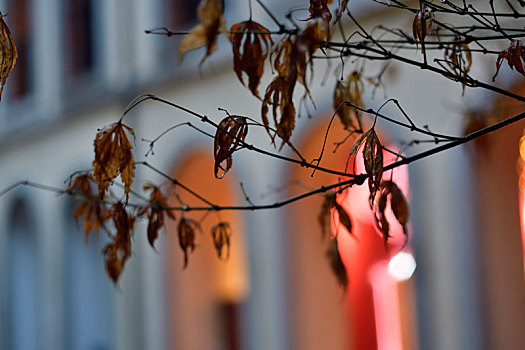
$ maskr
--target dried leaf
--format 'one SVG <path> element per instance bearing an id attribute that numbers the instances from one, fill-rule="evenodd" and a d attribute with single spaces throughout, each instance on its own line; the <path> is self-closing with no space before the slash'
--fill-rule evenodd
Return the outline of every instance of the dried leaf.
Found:
<path id="1" fill-rule="evenodd" d="M 381 184 L 383 169 L 383 156 L 381 144 L 374 129 L 373 128 L 367 132 L 365 145 L 363 149 L 363 154 L 365 170 L 368 176 L 368 182 L 370 193 L 370 206 L 372 207 L 374 197 Z"/>
<path id="2" fill-rule="evenodd" d="M 414 19 L 412 28 L 413 32 L 413 36 L 417 43 L 423 43 L 424 39 L 430 32 L 435 16 L 431 9 L 428 6 L 423 9 L 418 11 Z"/>
<path id="3" fill-rule="evenodd" d="M 332 239 L 327 251 L 326 255 L 329 261 L 332 271 L 335 275 L 339 283 L 345 290 L 348 285 L 348 277 L 347 273 L 346 268 L 341 258 L 339 250 L 337 238 L 336 237 Z"/>
<path id="4" fill-rule="evenodd" d="M 332 18 L 332 15 L 328 7 L 328 5 L 332 4 L 333 0 L 310 0 L 310 4 L 309 11 L 310 15 L 305 21 L 316 19 L 322 19 L 324 23 L 325 30 L 324 31 L 327 36 L 324 38 L 328 39 L 330 31 L 329 26 L 330 28 L 330 22 Z"/>
<path id="5" fill-rule="evenodd" d="M 1 101 L 1 96 L 8 77 L 14 68 L 18 55 L 15 43 L 10 31 L 7 25 L 3 19 L 4 15 L 3 16 L 0 11 L 0 99 Z"/>
<path id="6" fill-rule="evenodd" d="M 342 206 L 336 202 L 335 203 L 335 208 L 337 212 L 339 217 L 339 221 L 347 230 L 349 234 L 352 234 L 352 224 L 350 216 Z"/>
<path id="7" fill-rule="evenodd" d="M 132 128 L 119 122 L 108 125 L 98 132 L 94 142 L 95 154 L 95 158 L 92 164 L 95 181 L 98 186 L 99 199 L 102 199 L 112 180 L 120 174 L 122 180 L 125 186 L 124 191 L 126 195 L 126 204 L 128 199 L 131 186 L 134 179 L 134 172 L 135 164 L 132 153 L 132 146 L 127 136 L 126 131 L 134 136 L 134 132 Z"/>
<path id="8" fill-rule="evenodd" d="M 220 179 L 228 172 L 232 165 L 233 160 L 232 155 L 237 149 L 240 143 L 244 141 L 247 135 L 248 129 L 246 117 L 236 116 L 228 116 L 221 121 L 217 129 L 214 141 L 214 160 L 215 158 L 214 171 L 215 177 Z M 223 173 L 219 176 L 219 170 Z"/>
<path id="9" fill-rule="evenodd" d="M 304 87 L 309 98 L 313 102 L 308 86 L 306 76 L 307 68 L 310 67 L 311 76 L 313 73 L 313 62 L 312 57 L 315 51 L 320 48 L 323 41 L 329 34 L 329 33 L 320 20 L 314 20 L 307 23 L 304 30 L 299 34 L 295 42 L 295 52 L 297 56 L 295 60 L 297 67 L 297 79 Z"/>
<path id="10" fill-rule="evenodd" d="M 201 65 L 217 48 L 217 35 L 222 32 L 222 33 L 226 32 L 225 22 L 222 15 L 224 8 L 224 0 L 204 0 L 200 5 L 198 9 L 198 15 L 200 23 L 191 30 L 183 39 L 178 49 L 179 56 L 183 59 L 185 54 L 189 51 L 203 47 L 206 47 L 206 51 L 205 55 L 200 62 Z"/>
<path id="11" fill-rule="evenodd" d="M 223 248 L 226 247 L 226 255 L 225 259 L 228 259 L 230 254 L 231 234 L 231 228 L 229 223 L 225 222 L 220 222 L 212 228 L 212 231 L 211 231 L 215 249 L 216 249 L 219 259 L 221 259 L 223 255 Z"/>
<path id="12" fill-rule="evenodd" d="M 404 195 L 397 185 L 393 181 L 389 180 L 390 181 L 382 181 L 378 193 L 378 198 L 375 200 L 374 215 L 376 223 L 383 235 L 384 240 L 386 244 L 390 235 L 389 233 L 390 229 L 390 225 L 386 217 L 387 200 L 390 199 L 390 205 L 396 219 L 403 228 L 403 231 L 405 235 L 405 244 L 408 237 L 407 228 L 409 213 L 407 201 Z"/>
<path id="13" fill-rule="evenodd" d="M 250 20 L 232 25 L 231 30 L 230 39 L 232 43 L 233 53 L 233 67 L 236 74 L 240 81 L 245 85 L 243 78 L 242 71 L 248 75 L 248 87 L 253 94 L 260 99 L 258 92 L 258 86 L 264 71 L 264 62 L 269 54 L 269 50 L 273 43 L 270 35 L 265 27 L 253 21 Z"/>
<path id="14" fill-rule="evenodd" d="M 343 104 L 344 102 L 348 102 L 360 108 L 365 108 L 362 98 L 362 93 L 364 89 L 364 85 L 362 80 L 361 75 L 358 71 L 353 71 L 348 77 L 348 82 L 341 81 L 337 81 L 333 98 L 333 108 L 337 113 L 343 125 L 346 130 L 361 130 L 361 115 L 358 109 Z"/>
<path id="15" fill-rule="evenodd" d="M 199 223 L 191 219 L 185 218 L 184 217 L 180 219 L 177 229 L 179 242 L 179 245 L 182 250 L 184 254 L 184 263 L 183 268 L 186 268 L 188 263 L 188 256 L 190 251 L 194 251 L 195 247 L 195 229 L 201 230 Z"/>
<path id="16" fill-rule="evenodd" d="M 97 235 L 99 228 L 103 227 L 106 231 L 105 222 L 110 218 L 109 211 L 104 202 L 98 199 L 97 194 L 92 189 L 93 178 L 91 174 L 87 173 L 80 173 L 73 177 L 70 184 L 65 191 L 72 194 L 77 192 L 81 194 L 83 199 L 74 211 L 74 217 L 78 226 L 78 219 L 84 215 L 83 224 L 86 244 L 88 241 L 90 231 Z"/>
<path id="17" fill-rule="evenodd" d="M 364 140 L 368 135 L 369 132 L 363 133 L 355 140 L 352 146 L 350 151 L 349 158 L 355 156 Z"/>
<path id="18" fill-rule="evenodd" d="M 332 207 L 333 209 L 336 202 L 336 192 L 331 192 L 326 194 L 323 202 L 321 208 L 321 210 L 318 216 L 318 221 L 321 228 L 322 238 L 326 237 L 327 230 L 329 233 L 330 224 L 329 217 L 330 219 Z"/>
<path id="19" fill-rule="evenodd" d="M 165 216 L 169 217 L 170 219 L 175 220 L 175 216 L 173 210 L 165 209 L 169 206 L 167 199 L 162 192 L 160 188 L 148 182 L 143 188 L 146 191 L 151 191 L 150 195 L 149 202 L 146 206 L 139 208 L 139 209 L 136 215 L 139 216 L 145 215 L 148 219 L 147 235 L 149 244 L 154 248 L 154 243 L 158 236 L 159 230 L 164 227 L 165 220 Z"/>
<path id="20" fill-rule="evenodd" d="M 494 81 L 499 72 L 503 59 L 506 59 L 508 64 L 511 69 L 514 69 L 523 75 L 525 75 L 525 51 L 523 47 L 523 43 L 519 40 L 512 40 L 510 46 L 506 49 L 499 53 L 496 64 L 497 69 L 495 74 L 492 80 Z"/>
<path id="21" fill-rule="evenodd" d="M 127 260 L 131 255 L 131 241 L 133 226 L 134 228 L 135 218 L 127 213 L 122 203 L 118 202 L 112 207 L 112 215 L 115 227 L 117 231 L 113 238 L 113 242 L 109 243 L 104 247 L 103 252 L 106 264 L 106 271 L 112 280 L 117 283 Z"/>

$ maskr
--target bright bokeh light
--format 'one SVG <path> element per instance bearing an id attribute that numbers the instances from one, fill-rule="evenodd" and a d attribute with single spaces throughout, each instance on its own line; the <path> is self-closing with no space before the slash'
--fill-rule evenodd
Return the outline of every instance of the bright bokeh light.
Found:
<path id="1" fill-rule="evenodd" d="M 399 281 L 404 281 L 410 279 L 416 267 L 416 263 L 414 258 L 411 253 L 401 252 L 392 257 L 388 265 L 388 271 L 390 275 L 394 278 Z"/>

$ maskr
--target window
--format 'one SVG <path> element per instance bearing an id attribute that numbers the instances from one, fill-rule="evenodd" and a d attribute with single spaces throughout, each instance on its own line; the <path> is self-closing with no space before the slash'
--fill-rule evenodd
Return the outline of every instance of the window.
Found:
<path id="1" fill-rule="evenodd" d="M 94 31 L 95 27 L 94 16 L 94 0 L 68 0 L 65 6 L 65 28 L 64 32 L 66 55 L 66 60 L 65 65 L 66 71 L 66 75 L 70 80 L 84 76 L 92 71 L 95 66 L 95 40 Z"/>
<path id="2" fill-rule="evenodd" d="M 5 19 L 11 31 L 17 47 L 18 55 L 17 61 L 14 69 L 8 80 L 6 87 L 8 97 L 11 99 L 18 99 L 22 98 L 28 94 L 32 88 L 31 59 L 31 50 L 30 39 L 31 35 L 30 0 L 8 0 L 7 7 L 8 11 Z"/>

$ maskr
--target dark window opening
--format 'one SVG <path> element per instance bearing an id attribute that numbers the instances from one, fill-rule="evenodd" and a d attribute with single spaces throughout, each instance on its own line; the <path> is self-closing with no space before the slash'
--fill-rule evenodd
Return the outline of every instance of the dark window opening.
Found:
<path id="1" fill-rule="evenodd" d="M 94 39 L 93 0 L 68 0 L 66 7 L 65 31 L 66 45 L 66 72 L 68 76 L 77 77 L 90 72 L 94 68 L 95 60 Z"/>
<path id="2" fill-rule="evenodd" d="M 200 0 L 187 0 L 183 1 L 177 0 L 165 0 L 165 4 L 164 19 L 165 25 L 170 29 L 175 30 L 179 30 L 188 29 L 197 23 L 197 10 Z"/>
<path id="3" fill-rule="evenodd" d="M 7 81 L 6 87 L 9 98 L 14 99 L 18 99 L 27 95 L 31 88 L 30 60 L 31 55 L 30 40 L 30 5 L 28 0 L 9 0 L 7 5 L 8 11 L 7 15 L 5 19 L 13 36 L 18 52 L 18 57 L 13 71 Z"/>

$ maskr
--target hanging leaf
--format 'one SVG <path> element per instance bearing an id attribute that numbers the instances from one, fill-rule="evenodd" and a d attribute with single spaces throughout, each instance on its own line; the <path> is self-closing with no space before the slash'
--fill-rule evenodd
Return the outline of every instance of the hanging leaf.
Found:
<path id="1" fill-rule="evenodd" d="M 18 55 L 15 43 L 10 31 L 7 25 L 3 19 L 4 15 L 0 11 L 0 57 L 1 55 L 0 64 L 0 99 L 1 101 L 1 96 L 8 77 L 14 68 Z"/>
<path id="2" fill-rule="evenodd" d="M 368 176 L 368 182 L 370 193 L 370 206 L 372 207 L 375 194 L 380 187 L 383 170 L 383 156 L 381 144 L 374 129 L 372 128 L 367 133 L 363 154 L 365 170 Z"/>
<path id="3" fill-rule="evenodd" d="M 177 229 L 179 242 L 179 245 L 182 250 L 184 254 L 184 263 L 183 268 L 186 268 L 188 263 L 188 256 L 190 251 L 193 252 L 195 248 L 195 229 L 201 230 L 199 223 L 191 219 L 183 218 L 180 219 Z"/>
<path id="4" fill-rule="evenodd" d="M 461 37 L 456 37 L 452 42 L 445 47 L 444 56 L 445 54 L 445 61 L 458 78 L 459 79 L 468 79 L 468 73 L 470 70 L 472 63 L 472 55 L 470 50 L 467 44 L 461 41 Z M 463 91 L 464 93 L 465 85 L 465 81 L 462 82 Z"/>
<path id="5" fill-rule="evenodd" d="M 307 23 L 304 30 L 298 35 L 295 44 L 295 52 L 297 56 L 295 60 L 297 67 L 297 80 L 303 85 L 310 100 L 313 101 L 308 87 L 306 74 L 309 66 L 310 70 L 310 76 L 313 76 L 313 61 L 312 57 L 315 51 L 320 48 L 324 38 L 328 36 L 327 31 L 320 20 L 314 20 Z"/>
<path id="6" fill-rule="evenodd" d="M 309 10 L 310 16 L 304 21 L 308 21 L 314 19 L 321 19 L 324 23 L 326 38 L 327 40 L 329 37 L 330 29 L 330 22 L 332 18 L 332 15 L 328 7 L 328 5 L 332 4 L 333 0 L 310 0 L 310 5 Z"/>
<path id="7" fill-rule="evenodd" d="M 214 170 L 215 177 L 221 179 L 231 168 L 233 160 L 232 155 L 238 148 L 240 143 L 244 141 L 247 135 L 248 129 L 246 117 L 236 116 L 228 116 L 221 121 L 215 135 L 214 144 L 214 157 L 215 161 Z M 219 175 L 219 170 L 221 170 L 223 174 Z"/>
<path id="8" fill-rule="evenodd" d="M 348 213 L 347 212 L 339 203 L 335 202 L 335 208 L 338 214 L 339 220 L 340 223 L 345 227 L 349 234 L 352 234 L 352 224 L 351 219 Z"/>
<path id="9" fill-rule="evenodd" d="M 360 108 L 365 108 L 362 98 L 362 93 L 364 89 L 364 85 L 360 74 L 358 71 L 354 71 L 348 75 L 348 82 L 341 81 L 337 81 L 333 97 L 333 108 L 337 113 L 343 125 L 346 130 L 361 130 L 362 128 L 360 111 L 357 109 L 343 104 L 344 102 L 348 102 Z"/>
<path id="10" fill-rule="evenodd" d="M 343 262 L 339 251 L 338 242 L 335 236 L 331 241 L 331 242 L 326 253 L 326 255 L 329 261 L 332 271 L 335 275 L 340 286 L 346 289 L 348 285 L 348 277 L 347 273 L 346 268 Z"/>
<path id="11" fill-rule="evenodd" d="M 155 249 L 154 244 L 155 241 L 158 237 L 158 233 L 164 226 L 165 220 L 165 216 L 175 221 L 175 216 L 173 210 L 165 209 L 169 206 L 167 199 L 162 192 L 160 188 L 150 183 L 148 183 L 143 187 L 144 191 L 151 191 L 149 201 L 147 205 L 139 208 L 136 215 L 139 216 L 146 215 L 148 220 L 147 235 L 149 244 Z"/>
<path id="12" fill-rule="evenodd" d="M 93 188 L 92 184 L 94 181 L 92 175 L 88 173 L 80 173 L 73 177 L 71 183 L 65 191 L 72 194 L 77 192 L 82 195 L 82 200 L 74 211 L 74 217 L 78 226 L 78 221 L 80 217 L 84 216 L 83 222 L 83 226 L 85 237 L 85 242 L 87 244 L 90 232 L 97 234 L 100 227 L 106 230 L 105 223 L 110 217 L 109 211 L 105 203 L 97 198 L 97 194 L 91 189 Z"/>
<path id="13" fill-rule="evenodd" d="M 233 53 L 233 68 L 242 84 L 245 85 L 243 78 L 243 71 L 248 77 L 248 87 L 254 96 L 260 99 L 258 92 L 259 83 L 264 71 L 264 63 L 269 53 L 269 50 L 273 43 L 270 35 L 265 27 L 253 21 L 249 20 L 232 25 L 230 32 L 230 39 L 232 43 Z"/>
<path id="14" fill-rule="evenodd" d="M 417 43 L 423 43 L 425 38 L 430 32 L 435 16 L 431 9 L 426 7 L 419 11 L 418 11 L 414 19 L 412 28 L 413 32 L 413 36 Z"/>
<path id="15" fill-rule="evenodd" d="M 223 248 L 226 247 L 226 254 L 225 259 L 228 259 L 230 254 L 231 234 L 231 228 L 229 222 L 220 222 L 212 228 L 212 231 L 211 231 L 215 249 L 216 249 L 219 259 L 223 258 Z"/>
<path id="16" fill-rule="evenodd" d="M 133 226 L 134 228 L 135 218 L 127 213 L 122 203 L 118 202 L 113 206 L 111 215 L 113 219 L 115 228 L 117 232 L 113 237 L 113 241 L 104 247 L 103 252 L 106 264 L 106 271 L 110 278 L 111 278 L 116 284 L 120 276 L 127 260 L 131 255 L 131 241 Z"/>
<path id="17" fill-rule="evenodd" d="M 523 43 L 519 40 L 512 40 L 510 46 L 506 49 L 499 53 L 496 64 L 497 69 L 495 74 L 492 80 L 494 81 L 499 72 L 499 70 L 504 59 L 506 59 L 508 64 L 511 69 L 515 68 L 517 72 L 522 73 L 520 74 L 525 75 L 525 51 L 523 47 Z"/>
<path id="18" fill-rule="evenodd" d="M 324 238 L 327 232 L 330 232 L 330 222 L 331 212 L 334 207 L 336 203 L 336 192 L 332 192 L 325 194 L 321 209 L 321 210 L 318 216 L 318 221 L 321 228 L 322 238 Z"/>
<path id="19" fill-rule="evenodd" d="M 95 181 L 98 187 L 99 198 L 102 199 L 111 182 L 120 174 L 122 180 L 125 186 L 124 189 L 126 196 L 126 204 L 129 197 L 130 189 L 134 179 L 134 170 L 135 164 L 132 153 L 132 146 L 127 136 L 127 132 L 134 136 L 134 132 L 132 128 L 119 122 L 108 125 L 97 132 L 94 143 L 95 153 L 95 158 L 92 164 Z"/>
<path id="20" fill-rule="evenodd" d="M 405 244 L 408 238 L 407 226 L 408 222 L 409 212 L 407 201 L 404 195 L 397 185 L 393 181 L 389 180 L 390 181 L 382 181 L 381 185 L 378 192 L 378 197 L 375 202 L 374 213 L 375 220 L 378 227 L 382 233 L 385 243 L 386 244 L 390 235 L 389 233 L 390 229 L 390 225 L 386 217 L 387 200 L 390 199 L 390 206 L 398 223 L 403 227 L 403 231 L 405 235 Z"/>
<path id="21" fill-rule="evenodd" d="M 222 15 L 224 10 L 224 0 L 204 0 L 200 5 L 198 9 L 198 16 L 200 23 L 191 30 L 182 40 L 178 49 L 179 56 L 182 60 L 187 52 L 193 50 L 203 47 L 206 47 L 206 51 L 205 55 L 200 62 L 201 65 L 217 48 L 217 34 L 226 32 L 225 22 Z"/>

